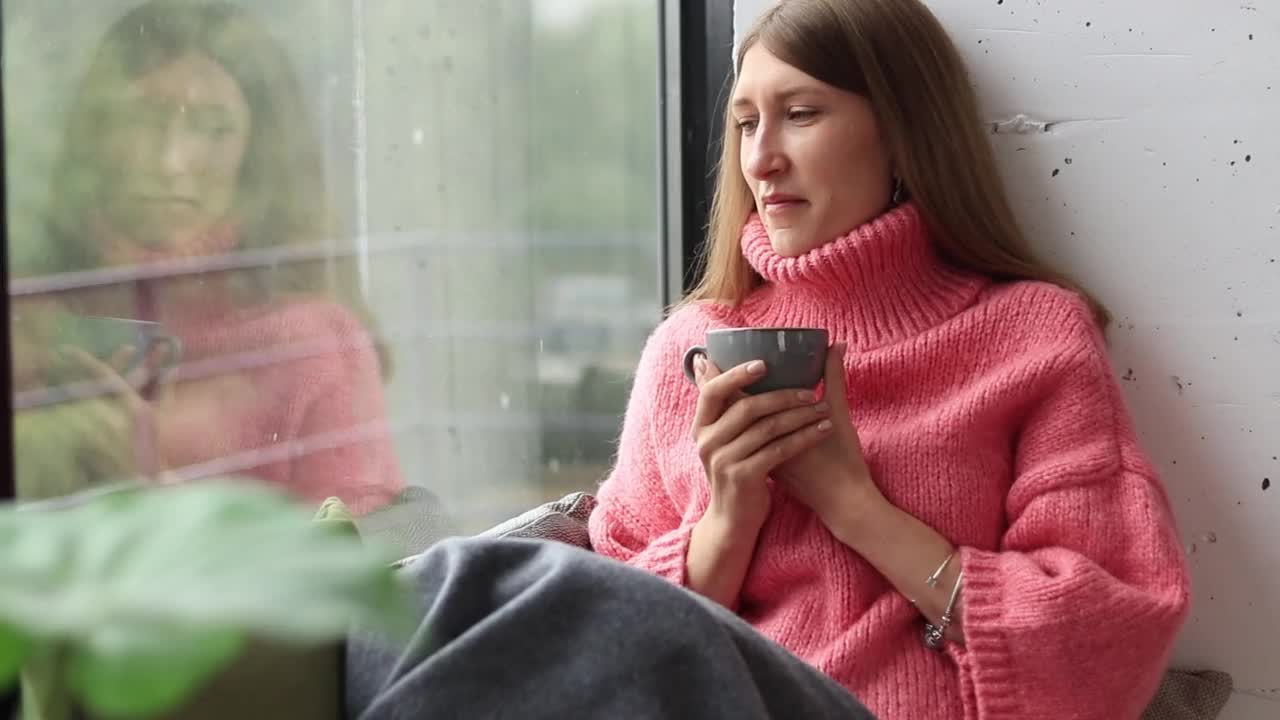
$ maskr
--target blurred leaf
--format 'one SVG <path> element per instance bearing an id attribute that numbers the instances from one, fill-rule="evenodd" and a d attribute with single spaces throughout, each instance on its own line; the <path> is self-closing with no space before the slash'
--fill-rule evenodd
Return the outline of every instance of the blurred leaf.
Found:
<path id="1" fill-rule="evenodd" d="M 139 715 L 167 710 L 232 659 L 246 635 L 297 643 L 317 643 L 341 637 L 353 620 L 396 631 L 407 627 L 409 600 L 385 558 L 370 552 L 354 536 L 311 521 L 288 497 L 258 484 L 202 483 L 186 486 L 116 492 L 55 513 L 0 509 L 0 574 L 7 578 L 0 588 L 0 622 L 18 628 L 36 644 L 63 645 L 71 650 L 68 682 L 87 706 L 105 713 Z"/>
<path id="2" fill-rule="evenodd" d="M 15 682 L 29 649 L 29 642 L 23 635 L 7 625 L 0 623 L 0 693 L 8 690 Z"/>
<path id="3" fill-rule="evenodd" d="M 230 663 L 244 645 L 243 634 L 233 631 L 186 632 L 175 628 L 170 636 L 161 641 L 158 633 L 145 638 L 136 633 L 119 633 L 108 631 L 96 634 L 89 647 L 73 656 L 67 683 L 76 696 L 83 698 L 96 715 L 104 717 L 139 717 L 160 709 L 175 707 L 218 670 Z"/>

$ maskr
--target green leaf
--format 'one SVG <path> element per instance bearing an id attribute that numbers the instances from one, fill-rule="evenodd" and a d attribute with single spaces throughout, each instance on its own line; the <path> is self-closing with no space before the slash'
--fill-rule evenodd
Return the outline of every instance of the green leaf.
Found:
<path id="1" fill-rule="evenodd" d="M 106 714 L 144 715 L 168 710 L 230 661 L 248 635 L 302 645 L 342 638 L 352 621 L 397 631 L 408 626 L 407 593 L 383 557 L 362 546 L 358 538 L 311 521 L 308 514 L 279 492 L 254 484 L 204 483 L 112 493 L 54 513 L 0 509 L 0 620 L 17 629 L 34 643 L 69 648 L 68 684 L 84 704 Z"/>
<path id="2" fill-rule="evenodd" d="M 30 644 L 28 639 L 11 627 L 0 623 L 0 692 L 7 691 L 15 682 L 24 661 L 29 651 Z"/>
<path id="3" fill-rule="evenodd" d="M 214 673 L 228 664 L 244 646 L 243 635 L 233 631 L 187 632 L 174 628 L 170 637 L 159 643 L 159 633 L 143 636 L 137 633 L 106 631 L 96 634 L 89 645 L 73 657 L 68 676 L 69 687 L 98 717 L 140 718 L 161 709 L 176 707 Z"/>

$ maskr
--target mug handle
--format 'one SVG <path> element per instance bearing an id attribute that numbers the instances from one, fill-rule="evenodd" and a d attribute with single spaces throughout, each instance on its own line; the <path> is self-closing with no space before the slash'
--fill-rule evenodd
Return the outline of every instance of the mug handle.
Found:
<path id="1" fill-rule="evenodd" d="M 708 349 L 704 346 L 696 345 L 689 348 L 684 355 L 682 363 L 684 372 L 689 381 L 696 384 L 696 378 L 693 366 L 695 358 L 699 355 L 708 356 Z"/>
<path id="2" fill-rule="evenodd" d="M 148 369 L 152 374 L 148 379 L 145 386 L 138 389 L 148 401 L 152 400 L 160 385 L 169 383 L 181 359 L 183 347 L 181 341 L 172 335 L 161 333 L 152 336 L 146 353 L 140 355 L 139 362 L 145 362 L 145 358 L 149 357 L 153 351 L 159 348 L 163 349 L 163 354 L 154 367 Z"/>
<path id="3" fill-rule="evenodd" d="M 149 372 L 155 372 L 159 376 L 163 376 L 176 368 L 182 354 L 182 343 L 174 336 L 162 333 L 158 333 L 150 336 L 147 340 L 144 351 L 135 354 L 128 367 L 122 374 L 126 377 L 139 370 L 146 361 L 157 349 L 161 349 L 162 353 L 154 368 L 149 368 Z"/>
<path id="4" fill-rule="evenodd" d="M 148 349 L 148 354 L 153 350 L 157 348 L 164 348 L 165 354 L 162 361 L 159 363 L 161 368 L 165 370 L 170 370 L 177 366 L 181 358 L 183 347 L 181 341 L 177 338 L 171 335 L 165 334 L 157 334 L 152 337 L 151 345 Z"/>

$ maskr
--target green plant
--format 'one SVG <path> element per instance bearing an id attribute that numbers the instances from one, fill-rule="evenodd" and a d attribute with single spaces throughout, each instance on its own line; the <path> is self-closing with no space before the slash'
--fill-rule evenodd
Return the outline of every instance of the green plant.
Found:
<path id="1" fill-rule="evenodd" d="M 382 556 L 364 547 L 356 536 L 329 523 L 316 523 L 286 497 L 263 486 L 238 483 L 202 483 L 185 486 L 118 491 L 56 511 L 38 512 L 5 506 L 0 512 L 0 691 L 9 689 L 22 672 L 27 716 L 64 720 L 76 706 L 103 717 L 140 718 L 170 710 L 235 658 L 249 636 L 307 645 L 341 638 L 353 621 L 398 633 L 409 619 L 407 594 Z"/>

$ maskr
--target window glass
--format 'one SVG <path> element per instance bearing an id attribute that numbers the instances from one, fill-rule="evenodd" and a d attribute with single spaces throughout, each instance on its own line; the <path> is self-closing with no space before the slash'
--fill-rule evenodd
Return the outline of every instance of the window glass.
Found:
<path id="1" fill-rule="evenodd" d="M 16 462 L 19 497 L 33 500 L 121 482 L 189 482 L 231 476 L 279 485 L 307 504 L 338 496 L 358 514 L 398 501 L 430 499 L 457 531 L 476 532 L 548 499 L 595 486 L 608 467 L 637 354 L 660 316 L 658 4 L 647 0 L 257 0 L 253 2 L 16 0 L 3 3 Z"/>

